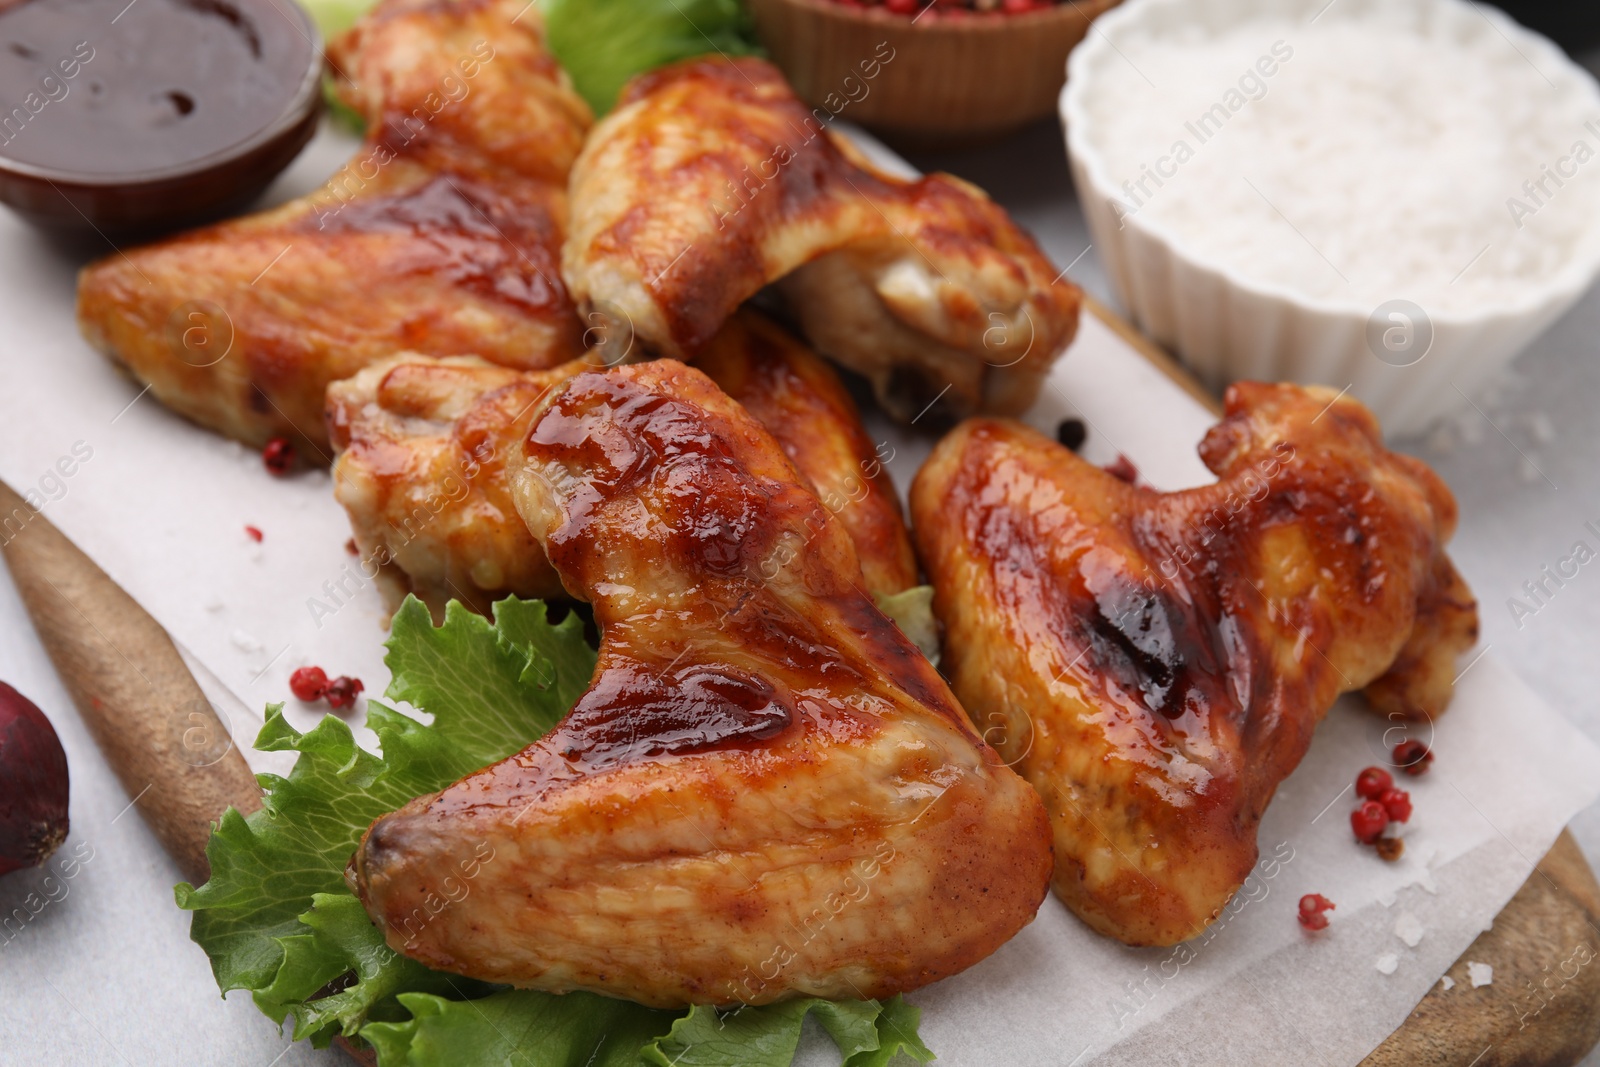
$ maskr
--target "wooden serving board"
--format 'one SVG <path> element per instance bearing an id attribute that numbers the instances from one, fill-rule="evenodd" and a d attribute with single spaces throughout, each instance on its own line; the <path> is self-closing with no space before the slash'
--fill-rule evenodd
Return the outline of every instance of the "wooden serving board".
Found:
<path id="1" fill-rule="evenodd" d="M 1493 927 L 1478 937 L 1446 974 L 1456 985 L 1446 994 L 1442 981 L 1419 1003 L 1401 1027 L 1363 1061 L 1363 1067 L 1571 1067 L 1600 1042 L 1600 965 L 1600 919 L 1600 883 L 1570 833 L 1565 831 L 1528 880 L 1496 918 Z M 1214 413 L 1221 413 L 1221 404 L 1171 356 L 1097 300 L 1085 296 L 1087 308 L 1158 369 Z M 1469 960 L 1493 967 L 1493 984 L 1473 989 L 1466 967 Z"/>
<path id="2" fill-rule="evenodd" d="M 168 848 L 198 877 L 205 860 L 194 849 L 200 830 L 226 802 L 248 810 L 260 801 L 238 753 L 224 749 L 215 758 L 197 759 L 169 739 L 157 710 L 196 704 L 193 684 L 162 628 L 42 516 L 36 516 L 5 553 L 19 584 L 35 592 L 27 601 L 45 644 L 86 719 L 94 723 L 105 756 L 125 782 L 160 781 L 166 787 L 141 794 L 140 813 L 161 831 Z M 1447 971 L 1456 986 L 1446 995 L 1440 983 L 1417 1005 L 1403 1025 L 1363 1061 L 1369 1067 L 1570 1067 L 1600 1041 L 1600 965 L 1600 895 L 1600 884 L 1570 835 L 1565 832 L 1494 922 Z M 1220 405 L 1166 354 L 1101 304 L 1089 299 L 1088 309 L 1165 375 L 1214 412 Z M 1493 984 L 1474 989 L 1468 975 L 1468 960 L 1493 966 Z M 114 647 L 89 618 L 119 619 Z M 153 725 L 145 736 L 130 727 L 140 708 Z M 372 1059 L 340 1042 L 360 1063 Z"/>

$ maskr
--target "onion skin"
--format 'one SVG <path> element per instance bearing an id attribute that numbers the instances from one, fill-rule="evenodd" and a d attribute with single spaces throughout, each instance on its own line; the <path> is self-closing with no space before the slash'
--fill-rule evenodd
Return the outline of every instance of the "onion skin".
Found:
<path id="1" fill-rule="evenodd" d="M 67 758 L 52 724 L 38 707 L 7 684 L 0 682 L 0 877 L 20 869 L 39 866 L 55 852 L 69 834 L 69 779 Z"/>

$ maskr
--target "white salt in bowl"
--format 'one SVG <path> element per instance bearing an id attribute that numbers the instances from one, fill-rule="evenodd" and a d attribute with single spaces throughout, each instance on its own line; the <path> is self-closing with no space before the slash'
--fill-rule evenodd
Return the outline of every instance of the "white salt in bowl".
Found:
<path id="1" fill-rule="evenodd" d="M 1491 8 L 1444 0 L 1132 0 L 1104 16 L 1070 58 L 1061 107 L 1074 179 L 1096 247 L 1123 302 L 1147 334 L 1173 350 L 1213 388 L 1244 378 L 1318 383 L 1348 389 L 1374 409 L 1391 435 L 1415 435 L 1483 389 L 1508 362 L 1578 300 L 1600 272 L 1600 87 L 1555 46 Z"/>

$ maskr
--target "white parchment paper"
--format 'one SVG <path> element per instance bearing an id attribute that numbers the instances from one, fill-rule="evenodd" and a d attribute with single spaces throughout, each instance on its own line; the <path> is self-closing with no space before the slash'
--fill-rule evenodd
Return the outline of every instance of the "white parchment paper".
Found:
<path id="1" fill-rule="evenodd" d="M 1303 765 L 1281 787 L 1260 831 L 1262 863 L 1221 920 L 1197 940 L 1172 950 L 1131 950 L 1091 933 L 1051 898 L 1030 927 L 986 962 L 911 997 L 923 1010 L 922 1034 L 944 1063 L 1050 1065 L 1172 1063 L 1353 1065 L 1384 1038 L 1511 897 L 1572 815 L 1600 796 L 1600 751 L 1489 656 L 1465 663 L 1455 703 L 1428 739 L 1438 755 L 1430 775 L 1404 781 L 1416 803 L 1403 860 L 1388 865 L 1352 843 L 1348 822 L 1353 777 L 1365 765 L 1381 762 L 1400 733 L 1353 698 L 1332 709 Z M 0 214 L 0 477 L 44 502 L 44 512 L 172 632 L 241 742 L 254 738 L 265 702 L 288 699 L 288 673 L 307 662 L 362 678 L 370 694 L 383 691 L 383 603 L 343 548 L 350 531 L 324 472 L 274 480 L 256 455 L 170 415 L 81 342 L 73 320 L 75 255 Z M 1085 454 L 1102 463 L 1123 452 L 1161 489 L 1209 480 L 1193 449 L 1212 418 L 1102 324 L 1087 315 L 1079 339 L 1058 366 L 1028 420 L 1050 433 L 1065 416 L 1085 419 L 1090 431 Z M 279 188 L 281 197 L 310 189 L 349 155 L 350 141 L 324 132 Z M 904 488 L 929 447 L 873 417 L 871 431 L 896 449 L 891 472 Z M 1310 891 L 1337 902 L 1329 931 L 1308 937 L 1295 922 L 1296 901 Z M 248 752 L 257 769 L 285 770 L 281 757 Z M 808 1041 L 805 1062 L 829 1063 L 825 1050 Z M 296 725 L 311 726 L 311 712 L 295 710 Z M 245 535 L 246 524 L 264 532 L 260 545 Z"/>

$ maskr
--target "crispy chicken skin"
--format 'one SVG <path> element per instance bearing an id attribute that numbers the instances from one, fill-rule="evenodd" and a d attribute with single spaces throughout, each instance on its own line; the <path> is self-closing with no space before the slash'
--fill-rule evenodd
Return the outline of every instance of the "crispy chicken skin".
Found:
<path id="1" fill-rule="evenodd" d="M 543 369 L 582 355 L 582 326 L 559 278 L 558 255 L 566 220 L 565 178 L 591 119 L 544 46 L 539 15 L 520 0 L 388 0 L 329 49 L 330 63 L 343 75 L 342 94 L 368 121 L 364 148 L 321 189 L 280 208 L 201 229 L 95 262 L 79 275 L 78 318 L 86 339 L 149 385 L 162 403 L 201 424 L 253 445 L 286 434 L 322 452 L 325 386 L 401 350 L 436 355 L 474 354 L 514 368 Z"/>
<path id="2" fill-rule="evenodd" d="M 1030 429 L 1007 421 L 971 420 L 943 439 L 913 484 L 912 507 L 916 544 L 932 579 L 952 686 L 984 736 L 1038 789 L 1052 817 L 1058 896 L 1093 929 L 1133 945 L 1168 945 L 1195 936 L 1213 920 L 1255 865 L 1257 824 L 1275 789 L 1303 757 L 1317 723 L 1339 693 L 1374 686 L 1382 709 L 1431 716 L 1445 710 L 1455 658 L 1476 640 L 1476 606 L 1443 551 L 1457 518 L 1451 493 L 1424 464 L 1384 449 L 1376 421 L 1363 405 L 1320 388 L 1242 383 L 1227 391 L 1225 419 L 1205 436 L 1199 453 L 1219 482 L 1166 495 L 1127 484 Z"/>
<path id="3" fill-rule="evenodd" d="M 402 353 L 327 387 L 328 432 L 334 452 L 334 495 L 348 512 L 364 572 L 374 576 L 390 605 L 397 605 L 406 593 L 416 593 L 441 620 L 446 603 L 453 598 L 486 615 L 494 601 L 508 595 L 547 599 L 565 596 L 558 577 L 514 508 L 505 468 L 511 444 L 531 420 L 536 403 L 547 391 L 592 365 L 580 360 L 543 372 L 519 372 L 472 357 L 433 358 Z"/>
<path id="4" fill-rule="evenodd" d="M 393 948 L 438 969 L 551 992 L 584 989 L 655 1005 L 766 1003 L 801 994 L 854 999 L 911 990 L 975 964 L 1029 922 L 1047 891 L 1051 865 L 1048 822 L 1037 794 L 976 737 L 943 680 L 865 593 L 851 541 L 770 435 L 701 372 L 667 360 L 576 376 L 542 405 L 513 467 L 516 504 L 572 595 L 591 603 L 602 638 L 593 682 L 560 726 L 520 753 L 375 821 L 350 866 L 351 883 Z M 441 878 L 488 845 L 470 893 L 423 923 L 408 923 Z"/>
<path id="5" fill-rule="evenodd" d="M 598 124 L 572 172 L 572 226 L 562 253 L 563 277 L 581 309 L 611 322 L 606 343 L 636 356 L 640 349 L 681 359 L 698 354 L 738 304 L 780 278 L 807 335 L 820 351 L 870 378 L 884 408 L 906 421 L 937 398 L 947 413 L 1018 413 L 1028 406 L 1050 364 L 1076 333 L 1080 296 L 1009 217 L 977 188 L 944 174 L 907 182 L 876 172 L 845 142 L 825 131 L 772 65 L 760 59 L 694 59 L 641 76 L 626 88 L 616 110 Z"/>
<path id="6" fill-rule="evenodd" d="M 391 603 L 414 591 L 439 617 L 452 597 L 486 614 L 492 601 L 509 594 L 544 599 L 565 597 L 561 584 L 512 505 L 504 463 L 544 392 L 594 364 L 578 360 L 545 372 L 516 372 L 469 357 L 437 359 L 405 354 L 372 366 L 328 389 L 329 435 L 336 453 L 334 493 L 349 514 L 364 569 L 377 577 Z M 897 594 L 917 583 L 916 563 L 895 490 L 846 390 L 832 369 L 784 330 L 756 312 L 740 311 L 719 333 L 698 361 L 701 368 L 769 430 L 853 540 L 868 589 L 877 595 Z"/>
<path id="7" fill-rule="evenodd" d="M 593 117 L 546 46 L 539 8 L 508 0 L 385 0 L 328 48 L 340 99 L 363 116 L 374 136 L 449 170 L 461 162 L 472 168 L 487 166 L 564 187 Z M 481 61 L 474 71 L 462 61 L 475 58 Z"/>

